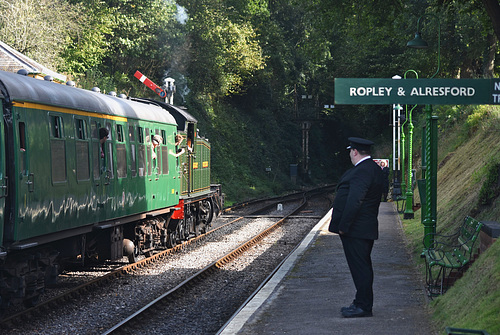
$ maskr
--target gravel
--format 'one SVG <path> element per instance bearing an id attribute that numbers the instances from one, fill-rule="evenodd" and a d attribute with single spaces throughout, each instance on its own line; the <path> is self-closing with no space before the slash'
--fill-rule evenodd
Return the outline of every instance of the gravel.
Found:
<path id="1" fill-rule="evenodd" d="M 116 279 L 113 283 L 94 290 L 85 295 L 75 298 L 75 301 L 51 310 L 41 316 L 34 317 L 23 324 L 11 329 L 3 329 L 1 334 L 97 334 L 103 332 L 204 267 L 270 226 L 273 222 L 268 219 L 246 219 L 238 222 L 231 228 L 225 228 L 202 241 L 190 245 L 179 253 L 167 257 L 149 267 L 141 269 L 132 274 Z M 201 285 L 187 291 L 181 302 L 177 301 L 163 311 L 159 319 L 148 321 L 147 334 L 214 334 L 281 261 L 296 245 L 318 220 L 310 219 L 293 219 L 285 225 L 264 239 L 263 243 L 248 250 L 242 257 L 226 266 Z M 323 209 L 316 215 L 323 215 L 328 209 Z"/>

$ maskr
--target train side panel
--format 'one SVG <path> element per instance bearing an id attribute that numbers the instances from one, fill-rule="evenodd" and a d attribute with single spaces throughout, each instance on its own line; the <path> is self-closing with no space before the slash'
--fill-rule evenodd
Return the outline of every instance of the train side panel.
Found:
<path id="1" fill-rule="evenodd" d="M 156 148 L 156 159 L 154 159 L 150 139 L 152 134 L 174 133 L 176 126 L 140 121 L 129 122 L 121 117 L 95 118 L 74 110 L 24 103 L 16 103 L 13 109 L 14 131 L 14 156 L 16 180 L 15 191 L 17 195 L 14 222 L 7 238 L 13 242 L 24 241 L 28 244 L 30 238 L 77 228 L 92 229 L 92 225 L 136 214 L 173 206 L 178 203 L 179 180 L 175 178 L 175 164 L 169 163 L 166 141 Z M 106 127 L 109 132 L 108 140 L 101 144 L 97 135 L 100 127 Z"/>

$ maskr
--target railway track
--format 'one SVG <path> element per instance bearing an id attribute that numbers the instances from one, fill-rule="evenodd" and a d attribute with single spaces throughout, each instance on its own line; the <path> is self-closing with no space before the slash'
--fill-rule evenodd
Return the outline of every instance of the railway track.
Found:
<path id="1" fill-rule="evenodd" d="M 156 263 L 169 259 L 185 249 L 195 248 L 211 235 L 232 226 L 247 220 L 254 221 L 259 217 L 268 219 L 276 216 L 281 213 L 289 211 L 290 203 L 297 202 L 301 195 L 297 194 L 289 196 L 277 198 L 273 200 L 266 200 L 264 204 L 256 202 L 250 205 L 232 209 L 218 221 L 223 223 L 214 230 L 173 248 L 161 252 L 136 263 L 125 266 L 106 275 L 71 290 L 62 295 L 49 300 L 33 308 L 9 317 L 1 322 L 0 326 L 6 330 L 10 330 L 14 333 L 23 328 L 18 325 L 26 325 L 26 320 L 32 320 L 36 323 L 50 315 L 58 314 L 57 310 L 61 310 L 61 306 L 71 306 L 75 304 L 84 304 L 90 296 L 102 294 L 102 290 L 111 290 L 123 284 L 115 284 L 119 281 L 126 281 L 133 277 L 140 277 L 142 269 L 157 267 Z M 209 277 L 206 273 L 217 274 L 235 255 L 221 257 L 204 267 L 204 271 L 190 271 L 195 274 L 200 273 L 194 277 L 203 278 Z M 166 290 L 170 298 L 174 295 L 181 296 L 178 291 L 186 291 L 186 285 L 193 286 L 193 282 L 200 281 L 199 279 L 188 280 L 184 278 L 181 282 L 186 282 L 182 285 L 178 284 L 175 288 L 170 287 Z M 301 216 L 314 218 L 319 216 L 305 213 L 298 215 L 293 212 L 289 212 L 284 215 L 292 221 Z M 246 250 L 251 249 L 254 242 L 243 243 L 233 254 L 240 254 Z M 281 222 L 275 228 L 263 231 L 257 239 L 263 240 L 283 223 Z M 270 210 L 280 202 L 285 208 L 281 211 Z M 141 313 L 147 315 L 152 313 L 150 307 L 147 312 Z M 277 245 L 288 243 L 278 240 Z M 264 213 L 264 207 L 267 207 L 267 214 L 257 214 Z M 127 302 L 123 305 L 138 305 Z M 138 311 L 143 308 L 131 307 Z M 244 207 L 243 214 L 238 212 Z M 99 330 L 106 329 L 102 325 Z M 23 332 L 30 333 L 29 329 Z M 88 332 L 93 334 L 96 330 Z M 142 306 L 144 307 L 150 304 L 148 303 Z M 134 316 L 132 319 L 138 320 Z M 120 315 L 124 314 L 123 310 Z"/>
<path id="2" fill-rule="evenodd" d="M 297 214 L 307 205 L 307 197 L 312 197 L 313 195 L 306 192 L 301 202 L 287 214 L 286 214 L 271 226 L 262 232 L 220 258 L 216 260 L 174 288 L 166 292 L 140 309 L 106 331 L 102 334 L 111 334 L 134 333 L 141 330 L 146 325 L 150 326 L 156 323 L 151 319 L 155 319 L 155 315 L 161 315 L 166 308 L 183 295 L 178 293 L 190 290 L 199 285 L 205 285 L 204 282 L 213 278 L 220 270 L 225 268 L 227 264 L 234 261 L 251 248 L 259 243 L 274 232 L 284 224 L 288 219 Z M 268 210 L 276 205 L 277 201 L 283 202 L 284 198 L 279 198 L 261 208 L 252 211 L 252 214 L 245 215 L 248 217 L 254 217 L 257 213 L 261 213 Z M 298 198 L 295 196 L 287 198 L 287 202 L 296 202 Z M 314 216 L 315 219 L 320 219 L 322 216 Z M 312 192 L 320 195 L 321 192 Z"/>

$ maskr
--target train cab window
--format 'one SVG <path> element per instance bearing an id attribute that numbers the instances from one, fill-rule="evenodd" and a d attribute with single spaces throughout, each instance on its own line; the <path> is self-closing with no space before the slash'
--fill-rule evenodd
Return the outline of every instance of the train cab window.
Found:
<path id="1" fill-rule="evenodd" d="M 141 177 L 145 176 L 145 170 L 146 164 L 145 154 L 144 137 L 143 128 L 141 127 L 137 127 L 138 141 L 139 142 L 138 147 L 138 155 L 137 159 L 138 163 L 138 168 L 139 176 Z"/>
<path id="2" fill-rule="evenodd" d="M 116 125 L 117 139 L 116 148 L 117 174 L 118 178 L 127 178 L 127 163 L 126 146 L 124 142 L 125 140 L 123 132 L 123 126 L 118 124 Z"/>
<path id="3" fill-rule="evenodd" d="M 130 155 L 131 159 L 129 164 L 132 175 L 132 177 L 136 177 L 137 175 L 136 162 L 136 152 L 135 147 L 136 149 L 135 140 L 135 131 L 134 126 L 129 126 L 129 131 L 130 151 Z"/>
<path id="4" fill-rule="evenodd" d="M 91 179 L 90 178 L 89 155 L 89 145 L 88 141 L 86 121 L 82 119 L 75 118 L 75 125 L 76 139 L 75 143 L 76 147 L 76 163 L 77 181 L 87 180 Z"/>
<path id="5" fill-rule="evenodd" d="M 195 150 L 195 145 L 194 147 L 195 141 L 195 125 L 194 123 L 190 123 L 188 124 L 187 139 L 186 143 L 188 147 L 188 150 L 192 152 Z"/>
<path id="6" fill-rule="evenodd" d="M 65 141 L 63 137 L 63 125 L 62 118 L 59 116 L 50 115 L 50 121 L 51 137 L 50 141 L 51 153 L 51 174 L 53 183 L 58 183 L 67 181 L 66 164 L 66 160 Z"/>

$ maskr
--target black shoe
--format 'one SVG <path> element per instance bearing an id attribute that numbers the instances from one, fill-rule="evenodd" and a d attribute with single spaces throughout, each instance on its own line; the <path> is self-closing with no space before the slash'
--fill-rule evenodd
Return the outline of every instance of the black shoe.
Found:
<path id="1" fill-rule="evenodd" d="M 342 307 L 341 309 L 341 313 L 343 313 L 343 312 L 348 310 L 355 309 L 356 307 L 354 303 L 353 302 L 350 306 L 346 307 Z"/>
<path id="2" fill-rule="evenodd" d="M 369 317 L 373 316 L 372 311 L 366 311 L 358 307 L 356 307 L 352 309 L 347 309 L 343 311 L 342 310 L 342 314 L 345 318 L 364 317 Z"/>

